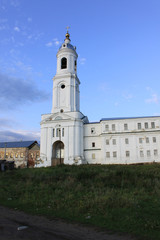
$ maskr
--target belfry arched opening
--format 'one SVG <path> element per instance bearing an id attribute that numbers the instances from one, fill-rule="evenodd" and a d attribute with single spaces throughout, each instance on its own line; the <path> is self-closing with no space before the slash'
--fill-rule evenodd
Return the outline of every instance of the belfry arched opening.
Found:
<path id="1" fill-rule="evenodd" d="M 57 141 L 53 144 L 52 149 L 52 166 L 61 165 L 59 164 L 64 164 L 64 143 L 61 141 Z"/>

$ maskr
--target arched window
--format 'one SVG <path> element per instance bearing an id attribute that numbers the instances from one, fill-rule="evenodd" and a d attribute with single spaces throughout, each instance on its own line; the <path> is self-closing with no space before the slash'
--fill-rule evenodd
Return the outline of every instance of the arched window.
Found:
<path id="1" fill-rule="evenodd" d="M 61 69 L 66 69 L 67 67 L 67 58 L 63 57 L 61 60 Z"/>
<path id="2" fill-rule="evenodd" d="M 75 59 L 75 65 L 74 68 L 75 66 L 75 71 L 77 71 L 77 61 Z"/>

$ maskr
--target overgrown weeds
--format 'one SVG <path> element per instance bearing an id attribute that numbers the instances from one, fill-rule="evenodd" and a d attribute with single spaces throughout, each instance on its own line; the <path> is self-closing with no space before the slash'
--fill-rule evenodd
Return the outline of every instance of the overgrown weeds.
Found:
<path id="1" fill-rule="evenodd" d="M 25 169 L 10 171 L 4 173 L 0 173 L 0 204 L 25 211 L 34 214 L 44 215 L 51 218 L 57 217 L 93 225 L 120 232 L 132 233 L 145 239 L 160 239 L 160 164 L 154 164 L 152 165 L 132 165 L 128 166 L 124 165 L 93 165 L 71 166 L 62 165 L 55 167 L 36 169 Z"/>

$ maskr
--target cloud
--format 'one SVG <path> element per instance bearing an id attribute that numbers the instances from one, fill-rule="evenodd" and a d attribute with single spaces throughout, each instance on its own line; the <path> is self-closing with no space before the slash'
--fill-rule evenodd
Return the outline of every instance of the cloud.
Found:
<path id="1" fill-rule="evenodd" d="M 131 94 L 123 94 L 123 97 L 127 100 L 129 100 L 133 98 L 133 95 Z"/>
<path id="2" fill-rule="evenodd" d="M 47 43 L 46 44 L 47 47 L 52 47 L 53 45 L 58 46 L 61 44 L 61 40 L 60 42 L 57 38 L 54 38 L 53 40 Z"/>
<path id="3" fill-rule="evenodd" d="M 28 22 L 32 22 L 32 18 L 30 17 L 28 17 L 27 20 Z"/>
<path id="4" fill-rule="evenodd" d="M 100 82 L 99 87 L 98 87 L 100 91 L 107 93 L 105 92 L 109 91 L 108 83 L 106 82 Z"/>
<path id="5" fill-rule="evenodd" d="M 160 97 L 159 97 L 157 93 L 155 93 L 153 89 L 150 87 L 146 87 L 146 90 L 150 92 L 151 96 L 151 97 L 145 100 L 146 103 L 153 103 L 158 104 L 159 102 Z"/>
<path id="6" fill-rule="evenodd" d="M 155 94 L 157 93 L 153 94 L 152 93 L 151 98 L 146 99 L 145 102 L 148 103 L 153 103 L 158 104 L 159 102 L 159 98 L 157 94 Z"/>
<path id="7" fill-rule="evenodd" d="M 0 31 L 8 29 L 8 19 L 6 19 L 2 18 L 1 20 L 0 18 Z"/>
<path id="8" fill-rule="evenodd" d="M 11 128 L 14 123 L 15 125 L 15 122 L 12 118 L 12 122 L 10 119 L 3 118 L 0 118 L 0 129 L 9 128 Z"/>
<path id="9" fill-rule="evenodd" d="M 86 58 L 81 58 L 80 60 L 80 64 L 83 65 L 85 64 L 86 60 Z"/>
<path id="10" fill-rule="evenodd" d="M 10 0 L 10 2 L 11 6 L 15 7 L 15 8 L 19 6 L 20 5 L 20 1 L 18 0 Z"/>
<path id="11" fill-rule="evenodd" d="M 52 47 L 53 43 L 51 42 L 49 42 L 45 45 L 48 47 Z"/>
<path id="12" fill-rule="evenodd" d="M 27 131 L 21 130 L 17 131 L 11 130 L 13 131 L 7 130 L 5 131 L 0 131 L 0 141 L 3 142 L 16 141 L 20 141 L 35 140 L 40 141 L 40 132 L 38 131 Z"/>
<path id="13" fill-rule="evenodd" d="M 119 104 L 120 103 L 116 102 L 114 104 L 115 107 L 119 106 Z"/>
<path id="14" fill-rule="evenodd" d="M 19 32 L 20 32 L 20 28 L 16 26 L 15 28 L 14 26 L 14 31 Z"/>
<path id="15" fill-rule="evenodd" d="M 18 78 L 14 78 L 0 73 L 0 87 L 1 85 L 0 92 L 0 108 L 4 110 L 13 109 L 18 108 L 16 107 L 27 103 L 31 103 L 43 101 L 47 99 L 48 99 L 48 94 L 43 91 L 38 89 L 36 85 L 31 81 L 26 80 Z"/>
<path id="16" fill-rule="evenodd" d="M 53 41 L 55 46 L 57 46 L 61 44 L 61 42 L 56 38 L 54 38 Z"/>

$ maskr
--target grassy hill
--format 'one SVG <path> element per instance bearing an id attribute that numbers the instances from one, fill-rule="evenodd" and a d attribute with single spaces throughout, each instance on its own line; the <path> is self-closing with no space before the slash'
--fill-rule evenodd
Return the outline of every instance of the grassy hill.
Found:
<path id="1" fill-rule="evenodd" d="M 25 169 L 10 171 L 4 173 L 0 172 L 0 204 L 6 206 L 19 209 L 33 214 L 46 216 L 50 218 L 59 217 L 71 221 L 79 222 L 96 226 L 117 232 L 124 232 L 139 236 L 143 239 L 160 239 L 160 164 L 154 164 L 152 165 L 93 165 L 71 166 L 63 165 L 55 167 L 36 169 Z"/>

